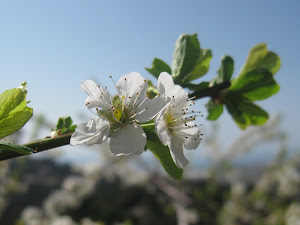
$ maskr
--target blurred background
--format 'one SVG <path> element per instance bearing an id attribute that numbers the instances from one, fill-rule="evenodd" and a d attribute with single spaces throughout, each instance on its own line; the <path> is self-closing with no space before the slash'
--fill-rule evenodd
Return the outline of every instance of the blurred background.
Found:
<path id="1" fill-rule="evenodd" d="M 110 153 L 108 145 L 64 147 L 27 157 L 0 162 L 0 224 L 32 225 L 37 224 L 174 224 L 294 224 L 300 224 L 300 194 L 298 112 L 300 107 L 298 85 L 299 79 L 297 67 L 299 59 L 300 21 L 299 17 L 300 3 L 296 1 L 214 1 L 102 1 L 32 1 L 0 1 L 0 75 L 1 79 L 0 92 L 19 86 L 23 81 L 27 82 L 29 106 L 34 109 L 34 115 L 22 130 L 8 138 L 12 142 L 26 143 L 49 135 L 60 116 L 71 116 L 75 124 L 85 122 L 93 115 L 85 107 L 86 94 L 79 89 L 80 82 L 91 79 L 108 88 L 114 94 L 115 90 L 110 74 L 116 82 L 123 75 L 130 72 L 138 72 L 147 79 L 156 80 L 143 68 L 151 66 L 153 58 L 158 57 L 171 65 L 175 41 L 181 33 L 198 34 L 201 48 L 211 48 L 213 53 L 209 73 L 199 80 L 208 81 L 215 76 L 220 64 L 221 57 L 226 54 L 234 58 L 235 66 L 234 77 L 243 65 L 250 49 L 258 43 L 267 43 L 269 50 L 276 52 L 281 58 L 282 66 L 275 78 L 282 89 L 274 97 L 258 103 L 270 114 L 270 121 L 262 127 L 251 127 L 242 132 L 226 112 L 215 123 L 202 119 L 197 122 L 203 124 L 203 141 L 197 150 L 184 153 L 191 162 L 184 172 L 183 181 L 177 182 L 167 176 L 154 156 L 149 152 L 133 157 L 116 157 Z M 196 100 L 196 107 L 206 115 L 205 105 L 208 99 Z"/>

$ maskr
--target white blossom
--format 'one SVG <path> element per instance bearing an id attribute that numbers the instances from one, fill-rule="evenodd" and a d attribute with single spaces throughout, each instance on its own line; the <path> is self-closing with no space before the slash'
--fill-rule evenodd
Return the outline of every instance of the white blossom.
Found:
<path id="1" fill-rule="evenodd" d="M 200 143 L 201 139 L 200 129 L 196 126 L 194 122 L 195 118 L 194 111 L 189 111 L 189 108 L 193 102 L 188 96 L 188 92 L 187 94 L 180 85 L 175 85 L 173 81 L 172 76 L 165 72 L 160 74 L 158 81 L 158 91 L 161 96 L 172 98 L 168 104 L 157 116 L 155 120 L 155 129 L 156 133 L 163 144 L 169 147 L 172 157 L 177 166 L 181 168 L 185 167 L 188 163 L 188 161 L 185 157 L 183 151 L 183 147 L 189 150 L 197 148 Z"/>
<path id="2" fill-rule="evenodd" d="M 26 207 L 21 214 L 21 218 L 22 222 L 26 225 L 38 225 L 43 224 L 43 213 L 41 209 L 37 207 L 29 206 L 30 207 Z"/>
<path id="3" fill-rule="evenodd" d="M 70 216 L 62 216 L 60 217 L 56 217 L 51 220 L 50 225 L 77 225 L 77 224 L 75 221 L 74 222 Z"/>
<path id="4" fill-rule="evenodd" d="M 122 76 L 116 86 L 118 94 L 112 96 L 107 89 L 97 85 L 94 81 L 88 80 L 82 83 L 80 87 L 88 94 L 86 101 L 86 105 L 89 109 L 96 108 L 96 118 L 91 118 L 91 120 L 86 123 L 78 125 L 70 141 L 71 145 L 84 144 L 90 145 L 95 144 L 100 144 L 110 137 L 110 149 L 114 154 L 119 155 L 140 154 L 143 152 L 146 142 L 146 135 L 142 128 L 138 123 L 143 123 L 152 119 L 166 104 L 166 100 L 159 96 L 151 100 L 146 97 L 147 83 L 145 79 L 138 73 L 129 73 L 129 74 Z"/>
<path id="5" fill-rule="evenodd" d="M 288 208 L 285 213 L 285 220 L 287 225 L 299 225 L 300 221 L 300 204 L 295 202 L 296 203 L 292 203 Z"/>

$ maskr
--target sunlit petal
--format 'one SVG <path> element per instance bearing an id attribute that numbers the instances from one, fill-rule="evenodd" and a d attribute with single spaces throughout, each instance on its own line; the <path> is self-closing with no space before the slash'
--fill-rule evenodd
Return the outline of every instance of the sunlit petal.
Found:
<path id="1" fill-rule="evenodd" d="M 185 148 L 189 150 L 196 149 L 199 145 L 201 141 L 200 134 L 200 130 L 195 127 L 188 129 L 184 131 L 186 133 L 190 135 L 186 136 L 189 138 L 185 138 L 184 145 Z"/>
<path id="2" fill-rule="evenodd" d="M 179 168 L 183 168 L 188 165 L 189 162 L 185 157 L 183 153 L 183 145 L 182 141 L 174 136 L 172 136 L 171 141 L 170 151 L 173 159 L 175 163 Z"/>
<path id="3" fill-rule="evenodd" d="M 154 98 L 150 100 L 151 99 L 148 99 L 136 110 L 137 114 L 135 117 L 136 120 L 141 123 L 146 122 L 154 118 L 167 104 L 170 100 L 170 98 L 166 97 L 160 97 L 158 96 Z"/>
<path id="4" fill-rule="evenodd" d="M 119 155 L 141 154 L 144 150 L 146 143 L 146 135 L 143 130 L 139 125 L 135 124 L 129 124 L 122 127 L 117 131 L 111 135 L 110 146 L 111 151 L 118 156 Z"/>
<path id="5" fill-rule="evenodd" d="M 87 81 L 81 83 L 80 88 L 88 94 L 88 96 L 86 100 L 86 105 L 88 108 L 92 108 L 97 107 L 107 109 L 105 108 L 110 108 L 111 104 L 111 96 L 107 90 L 102 88 L 103 87 L 98 86 L 95 82 L 91 80 L 87 80 Z"/>
<path id="6" fill-rule="evenodd" d="M 90 118 L 92 119 L 87 122 L 88 123 L 78 124 L 75 131 L 71 137 L 70 143 L 71 145 L 84 144 L 90 145 L 95 144 L 100 144 L 104 141 L 109 137 L 110 128 L 108 122 L 99 118 Z"/>
<path id="7" fill-rule="evenodd" d="M 158 90 L 161 95 L 165 95 L 169 97 L 172 97 L 173 95 L 173 90 L 175 85 L 173 81 L 172 76 L 170 76 L 167 72 L 163 72 L 159 75 L 158 80 Z"/>
<path id="8" fill-rule="evenodd" d="M 155 120 L 155 131 L 157 135 L 161 141 L 165 146 L 170 146 L 171 144 L 171 135 L 168 130 L 168 128 L 164 119 L 164 111 L 162 111 L 162 112 L 158 114 Z"/>
<path id="9" fill-rule="evenodd" d="M 138 106 L 142 101 L 142 100 L 146 98 L 147 84 L 146 80 L 138 73 L 136 72 L 132 72 L 121 77 L 118 82 L 116 86 L 118 91 L 119 96 L 125 96 L 128 101 L 129 96 L 130 97 L 130 101 L 135 101 L 137 97 L 138 98 L 137 102 Z"/>

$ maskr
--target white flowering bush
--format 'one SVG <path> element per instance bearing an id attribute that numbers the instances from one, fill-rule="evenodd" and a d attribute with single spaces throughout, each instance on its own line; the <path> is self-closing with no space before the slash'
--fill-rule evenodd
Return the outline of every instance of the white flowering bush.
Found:
<path id="1" fill-rule="evenodd" d="M 190 108 L 196 100 L 206 97 L 210 98 L 206 105 L 208 120 L 217 120 L 223 112 L 225 106 L 234 121 L 242 130 L 252 125 L 263 125 L 268 119 L 268 113 L 253 102 L 266 99 L 279 92 L 279 86 L 275 81 L 274 76 L 281 66 L 280 58 L 273 52 L 269 51 L 264 43 L 254 46 L 250 51 L 244 65 L 236 77 L 232 78 L 234 71 L 234 59 L 227 55 L 223 57 L 216 77 L 212 80 L 198 83 L 198 79 L 203 79 L 204 75 L 208 73 L 212 50 L 201 48 L 197 35 L 182 34 L 178 39 L 175 45 L 172 66 L 157 58 L 153 60 L 152 67 L 145 69 L 158 80 L 156 87 L 136 72 L 129 73 L 121 77 L 115 85 L 116 94 L 112 94 L 104 87 L 100 86 L 90 79 L 81 83 L 80 87 L 88 96 L 85 102 L 88 109 L 95 114 L 85 123 L 75 125 L 70 117 L 63 117 L 59 118 L 56 129 L 52 130 L 50 137 L 23 145 L 7 142 L 0 142 L 0 160 L 4 160 L 22 155 L 32 154 L 68 144 L 75 145 L 83 144 L 88 145 L 101 144 L 108 141 L 111 152 L 118 156 L 138 155 L 149 149 L 159 160 L 166 172 L 175 179 L 181 180 L 184 168 L 188 165 L 189 161 L 185 156 L 184 149 L 189 150 L 197 149 L 202 139 L 202 133 L 200 126 L 203 121 L 195 118 L 201 115 L 199 110 L 195 111 Z M 33 114 L 33 109 L 27 106 L 26 93 L 26 82 L 19 87 L 6 91 L 0 95 L 0 138 L 10 135 L 23 127 Z M 189 89 L 192 93 L 188 92 L 184 89 Z"/>

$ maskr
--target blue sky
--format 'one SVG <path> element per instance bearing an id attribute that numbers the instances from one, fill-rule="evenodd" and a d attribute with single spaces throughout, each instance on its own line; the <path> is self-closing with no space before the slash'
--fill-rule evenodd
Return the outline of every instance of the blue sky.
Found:
<path id="1" fill-rule="evenodd" d="M 282 58 L 282 68 L 276 75 L 276 79 L 281 87 L 280 92 L 272 98 L 258 103 L 272 115 L 280 112 L 284 118 L 282 126 L 290 135 L 290 144 L 298 147 L 300 143 L 297 136 L 299 124 L 298 114 L 299 106 L 299 79 L 298 70 L 300 49 L 299 44 L 300 36 L 299 1 L 153 1 L 84 1 L 68 0 L 60 1 L 53 1 L 0 1 L 0 74 L 1 80 L 0 91 L 16 87 L 23 81 L 28 82 L 28 99 L 36 114 L 44 113 L 50 121 L 56 121 L 59 116 L 69 115 L 73 117 L 76 123 L 83 122 L 78 113 L 85 113 L 90 115 L 84 104 L 86 96 L 79 88 L 79 83 L 87 79 L 94 79 L 113 90 L 113 85 L 108 75 L 112 75 L 116 81 L 123 75 L 129 72 L 138 72 L 148 79 L 153 79 L 145 70 L 144 66 L 150 66 L 154 57 L 158 57 L 171 64 L 174 44 L 179 35 L 183 33 L 197 33 L 199 38 L 201 47 L 212 49 L 213 53 L 210 70 L 203 80 L 209 80 L 214 77 L 219 66 L 220 58 L 226 53 L 235 59 L 235 76 L 243 64 L 249 50 L 256 44 L 263 42 L 267 43 L 269 49 L 276 52 Z M 219 120 L 222 127 L 224 140 L 240 132 L 228 115 L 224 114 Z M 204 105 L 207 99 L 196 101 L 200 109 L 205 113 Z M 210 122 L 204 122 L 208 127 Z"/>

